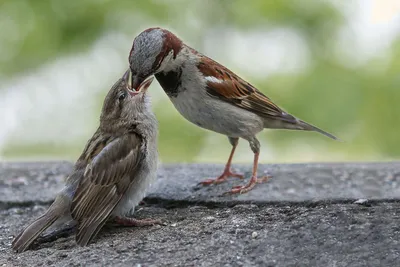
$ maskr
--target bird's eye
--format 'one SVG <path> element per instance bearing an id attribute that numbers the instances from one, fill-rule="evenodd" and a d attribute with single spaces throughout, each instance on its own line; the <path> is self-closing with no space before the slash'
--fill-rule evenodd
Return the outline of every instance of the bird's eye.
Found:
<path id="1" fill-rule="evenodd" d="M 127 95 L 127 93 L 125 92 L 121 92 L 118 97 L 118 100 L 121 101 L 125 99 Z"/>

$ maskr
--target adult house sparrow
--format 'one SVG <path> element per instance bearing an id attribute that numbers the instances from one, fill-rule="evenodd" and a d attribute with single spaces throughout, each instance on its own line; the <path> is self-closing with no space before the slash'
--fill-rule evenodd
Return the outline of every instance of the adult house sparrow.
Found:
<path id="1" fill-rule="evenodd" d="M 185 44 L 176 36 L 167 30 L 159 28 L 149 28 L 141 33 L 134 39 L 129 58 L 130 67 L 132 72 L 132 85 L 135 89 L 149 76 L 154 75 L 178 111 L 189 121 L 201 127 L 227 136 L 232 146 L 231 152 L 223 173 L 216 179 L 209 179 L 203 182 L 204 185 L 221 183 L 231 176 L 243 178 L 240 174 L 233 173 L 230 168 L 235 149 L 240 138 L 247 140 L 254 154 L 252 177 L 247 185 L 234 187 L 229 193 L 245 193 L 252 189 L 257 182 L 265 181 L 268 177 L 257 179 L 257 169 L 260 150 L 260 144 L 255 135 L 265 128 L 316 131 L 336 140 L 336 137 L 285 112 L 275 104 L 266 96 L 256 88 L 219 63 L 207 57 Z"/>
<path id="2" fill-rule="evenodd" d="M 158 163 L 157 140 L 157 121 L 150 108 L 149 99 L 146 91 L 152 81 L 152 77 L 144 81 L 138 86 L 136 91 L 131 90 L 128 81 L 129 69 L 122 78 L 117 81 L 105 98 L 100 118 L 100 126 L 87 144 L 82 154 L 77 161 L 72 172 L 66 180 L 66 184 L 53 203 L 46 212 L 27 227 L 14 240 L 11 247 L 18 252 L 24 252 L 40 234 L 52 225 L 56 225 L 73 219 L 77 224 L 76 242 L 82 246 L 87 245 L 97 234 L 107 220 L 112 219 L 117 223 L 129 226 L 136 226 L 151 225 L 159 222 L 151 219 L 139 220 L 127 217 L 142 198 L 151 183 L 156 177 L 156 171 Z"/>

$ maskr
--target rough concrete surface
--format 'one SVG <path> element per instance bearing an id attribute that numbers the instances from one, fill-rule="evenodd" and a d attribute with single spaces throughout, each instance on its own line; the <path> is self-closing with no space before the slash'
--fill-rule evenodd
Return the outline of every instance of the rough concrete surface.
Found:
<path id="1" fill-rule="evenodd" d="M 138 207 L 134 217 L 161 219 L 167 225 L 137 228 L 116 227 L 111 225 L 105 227 L 91 245 L 83 248 L 75 245 L 73 235 L 60 237 L 56 240 L 42 240 L 25 253 L 17 254 L 11 251 L 10 244 L 14 236 L 30 221 L 46 209 L 62 186 L 64 177 L 72 169 L 72 164 L 67 162 L 35 163 L 0 163 L 0 266 L 246 266 L 400 266 L 400 162 L 381 163 L 309 164 L 260 165 L 260 173 L 268 171 L 274 177 L 267 183 L 258 185 L 255 189 L 247 194 L 236 196 L 221 195 L 233 186 L 247 182 L 251 166 L 243 165 L 238 168 L 246 173 L 245 181 L 234 179 L 221 185 L 204 187 L 197 184 L 203 179 L 215 176 L 222 170 L 223 165 L 168 165 L 160 168 L 159 178 L 142 206 Z"/>

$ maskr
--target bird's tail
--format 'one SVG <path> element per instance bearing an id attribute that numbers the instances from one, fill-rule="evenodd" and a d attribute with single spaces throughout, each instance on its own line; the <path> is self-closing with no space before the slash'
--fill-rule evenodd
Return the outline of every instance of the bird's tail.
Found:
<path id="1" fill-rule="evenodd" d="M 19 252 L 24 252 L 40 234 L 48 228 L 57 220 L 59 216 L 46 212 L 46 213 L 38 218 L 21 232 L 14 240 L 12 243 L 12 247 L 16 252 L 21 253 Z"/>
<path id="2" fill-rule="evenodd" d="M 18 253 L 23 252 L 28 249 L 31 244 L 36 240 L 39 235 L 47 229 L 54 223 L 62 216 L 64 215 L 67 208 L 64 204 L 69 204 L 63 201 L 62 197 L 57 197 L 56 199 L 46 212 L 46 213 L 38 218 L 28 226 L 17 236 L 15 238 L 12 243 L 12 248 Z"/>
<path id="3" fill-rule="evenodd" d="M 331 134 L 319 128 L 301 120 L 297 119 L 297 124 L 300 128 L 300 130 L 313 131 L 320 133 L 330 138 L 335 140 L 339 140 L 338 138 Z"/>
<path id="4" fill-rule="evenodd" d="M 322 134 L 330 138 L 335 140 L 339 140 L 338 138 L 331 134 L 319 128 L 299 119 L 287 113 L 283 112 L 279 118 L 279 119 L 274 121 L 274 124 L 271 124 L 271 120 L 268 121 L 268 126 L 267 128 L 290 129 L 295 130 L 314 131 Z"/>

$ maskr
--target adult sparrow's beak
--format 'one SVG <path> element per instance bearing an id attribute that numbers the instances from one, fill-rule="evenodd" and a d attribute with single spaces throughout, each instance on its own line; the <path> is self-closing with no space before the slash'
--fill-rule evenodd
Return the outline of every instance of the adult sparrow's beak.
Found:
<path id="1" fill-rule="evenodd" d="M 132 89 L 138 91 L 140 85 L 143 83 L 144 79 L 137 76 L 135 76 L 131 75 L 130 81 L 132 86 Z"/>
<path id="2" fill-rule="evenodd" d="M 148 77 L 143 81 L 142 81 L 137 89 L 138 92 L 146 92 L 148 88 L 151 84 L 154 78 L 154 76 L 150 76 Z"/>
<path id="3" fill-rule="evenodd" d="M 144 79 L 137 76 L 132 75 L 132 73 L 130 69 L 128 69 L 125 73 L 123 77 L 123 78 L 128 85 L 128 88 L 132 90 L 138 91 L 145 90 L 149 87 L 153 80 L 153 76 L 148 76 L 148 77 Z"/>
<path id="4" fill-rule="evenodd" d="M 152 82 L 154 78 L 153 76 L 150 76 L 145 79 L 141 81 L 142 82 L 135 87 L 134 84 L 136 81 L 133 77 L 130 69 L 128 69 L 123 76 L 123 80 L 126 82 L 129 93 L 133 96 L 136 95 L 140 92 L 141 92 L 145 93 Z"/>

